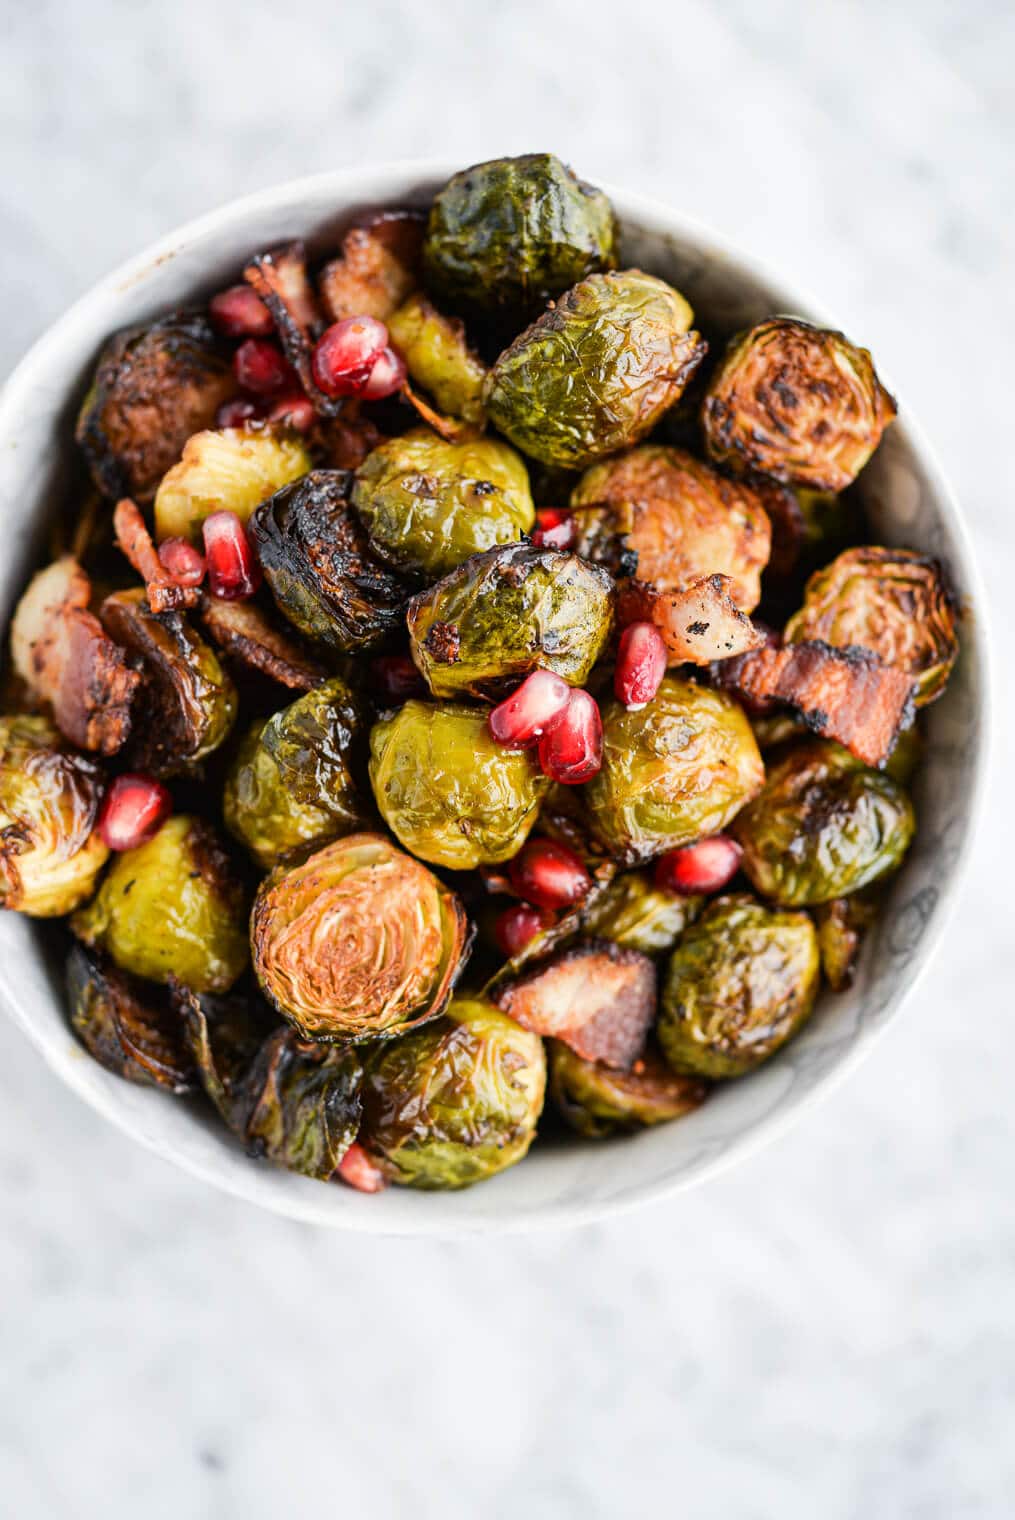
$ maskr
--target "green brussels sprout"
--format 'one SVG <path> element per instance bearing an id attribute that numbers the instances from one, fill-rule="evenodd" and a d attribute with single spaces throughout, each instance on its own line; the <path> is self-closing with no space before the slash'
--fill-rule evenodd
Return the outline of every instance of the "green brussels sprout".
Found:
<path id="1" fill-rule="evenodd" d="M 105 951 L 119 969 L 161 984 L 173 977 L 198 992 L 224 992 L 234 984 L 249 962 L 243 895 L 214 832 L 201 820 L 182 814 L 171 817 L 150 841 L 116 856 L 94 899 L 75 914 L 70 927 L 86 945 Z"/>
<path id="2" fill-rule="evenodd" d="M 41 918 L 67 914 L 90 895 L 109 852 L 94 828 L 102 792 L 101 772 L 93 762 L 68 750 L 59 732 L 48 719 L 40 716 L 8 716 L 0 718 L 0 907 Z"/>
<path id="3" fill-rule="evenodd" d="M 346 500 L 351 478 L 346 472 L 319 470 L 278 492 L 254 512 L 249 527 L 268 586 L 281 613 L 315 644 L 340 653 L 371 649 L 384 642 L 402 627 L 407 592 L 400 581 L 373 557 L 365 533 Z"/>
<path id="4" fill-rule="evenodd" d="M 390 340 L 404 360 L 411 380 L 428 391 L 441 410 L 480 428 L 485 420 L 481 391 L 488 368 L 469 348 L 462 323 L 441 313 L 421 293 L 415 293 L 387 321 Z"/>
<path id="5" fill-rule="evenodd" d="M 613 878 L 589 905 L 583 917 L 582 932 L 651 955 L 661 954 L 671 949 L 683 932 L 698 916 L 705 901 L 701 896 L 680 896 L 657 888 L 649 874 L 636 871 L 621 874 Z"/>
<path id="6" fill-rule="evenodd" d="M 578 470 L 645 437 L 679 395 L 704 356 L 707 345 L 698 333 L 690 330 L 693 314 L 685 299 L 665 283 L 636 269 L 614 274 L 593 275 L 574 286 L 501 354 L 485 382 L 484 399 L 489 420 L 520 450 L 543 463 Z"/>
<path id="7" fill-rule="evenodd" d="M 462 904 L 427 868 L 377 834 L 359 833 L 333 841 L 295 866 L 278 868 L 259 888 L 251 919 L 251 941 L 255 971 L 266 997 L 305 1039 L 355 1041 L 400 1033 L 442 1013 L 467 955 L 471 938 Z"/>
<path id="8" fill-rule="evenodd" d="M 133 767 L 164 778 L 188 773 L 220 746 L 232 728 L 237 712 L 237 692 L 216 654 L 179 611 L 152 612 L 142 587 L 112 594 L 101 604 L 99 615 L 104 628 L 117 643 L 140 658 L 145 676 L 136 700 L 127 754 Z"/>
<path id="9" fill-rule="evenodd" d="M 922 706 L 942 694 L 958 652 L 954 606 L 937 561 L 912 551 L 890 548 L 862 546 L 847 550 L 808 580 L 803 605 L 786 626 L 786 639 L 792 642 L 819 640 L 838 648 L 858 645 L 873 651 L 887 664 L 908 672 L 916 682 L 914 701 Z"/>
<path id="10" fill-rule="evenodd" d="M 177 1094 L 190 1091 L 194 1085 L 194 1067 L 183 1037 L 182 1026 L 160 987 L 141 984 L 97 957 L 90 956 L 81 945 L 74 945 L 68 959 L 66 977 L 71 1024 L 89 1054 L 107 1070 L 135 1084 L 161 1087 Z"/>
<path id="11" fill-rule="evenodd" d="M 200 431 L 188 440 L 180 460 L 163 478 L 155 498 L 154 513 L 157 540 L 178 536 L 200 543 L 203 520 L 216 511 L 231 510 L 246 523 L 257 506 L 287 484 L 307 474 L 312 464 L 304 442 L 295 434 L 253 428 Z"/>
<path id="12" fill-rule="evenodd" d="M 224 814 L 228 829 L 245 844 L 256 861 L 267 870 L 297 853 L 361 827 L 364 820 L 350 767 L 349 754 L 363 728 L 362 706 L 342 677 L 335 677 L 249 730 L 232 765 L 225 785 Z"/>
<path id="13" fill-rule="evenodd" d="M 503 442 L 482 439 L 460 442 L 445 441 L 428 429 L 418 428 L 375 447 L 357 471 L 351 501 L 369 533 L 372 550 L 396 568 L 432 580 L 449 573 L 475 553 L 516 541 L 533 526 L 534 512 L 526 468 L 519 456 Z"/>
<path id="14" fill-rule="evenodd" d="M 743 868 L 757 891 L 774 902 L 792 907 L 816 904 L 847 895 L 892 873 L 901 863 L 916 830 L 913 809 L 906 792 L 889 774 L 869 769 L 837 744 L 815 739 L 793 747 L 770 771 L 761 794 L 735 819 L 732 831 L 744 849 Z"/>
<path id="15" fill-rule="evenodd" d="M 512 751 L 497 744 L 490 734 L 484 711 L 454 703 L 439 704 L 411 699 L 396 712 L 376 722 L 370 736 L 370 778 L 380 815 L 402 844 L 420 859 L 448 869 L 463 870 L 507 860 L 520 849 L 538 817 L 540 800 L 548 785 L 530 751 Z"/>
<path id="16" fill-rule="evenodd" d="M 174 313 L 153 323 L 129 328 L 111 338 L 101 354 L 95 376 L 77 419 L 76 438 L 86 457 L 97 488 L 108 498 L 129 496 L 141 501 L 150 500 L 162 476 L 178 461 L 190 435 L 211 426 L 218 406 L 236 391 L 228 350 L 218 339 L 203 314 Z"/>
<path id="17" fill-rule="evenodd" d="M 684 934 L 671 957 L 664 982 L 657 1033 L 666 1060 L 674 1070 L 719 1079 L 739 1076 L 757 1067 L 798 1031 L 812 1010 L 819 984 L 818 940 L 812 921 L 805 913 L 772 911 L 743 894 L 716 899 Z"/>
<path id="18" fill-rule="evenodd" d="M 413 658 L 435 696 L 445 698 L 468 695 L 497 701 L 538 666 L 552 671 L 574 686 L 583 685 L 609 638 L 613 617 L 613 582 L 605 571 L 568 552 L 522 544 L 502 546 L 475 557 L 410 601 L 407 615 Z"/>
<path id="19" fill-rule="evenodd" d="M 490 1177 L 525 1157 L 535 1134 L 545 1095 L 546 1063 L 541 1039 L 521 1028 L 486 1001 L 454 999 L 440 1021 L 376 1049 L 366 1060 L 361 1144 L 391 1181 L 426 1190 L 462 1188 Z"/>
<path id="20" fill-rule="evenodd" d="M 896 415 L 895 403 L 878 379 L 869 352 L 850 343 L 841 333 L 819 328 L 795 318 L 780 317 L 767 320 L 734 338 L 707 389 L 701 416 L 709 454 L 718 463 L 820 491 L 840 492 L 852 482 L 877 448 L 883 432 Z"/>
<path id="21" fill-rule="evenodd" d="M 750 724 L 740 705 L 725 693 L 666 676 L 655 698 L 641 710 L 629 710 L 613 699 L 603 707 L 603 761 L 601 770 L 583 789 L 591 826 L 601 843 L 618 859 L 634 864 L 721 830 L 762 787 L 765 772 Z"/>
<path id="22" fill-rule="evenodd" d="M 833 993 L 847 990 L 853 983 L 865 932 L 877 916 L 877 903 L 863 892 L 818 905 L 812 912 L 817 932 L 822 972 Z"/>
<path id="23" fill-rule="evenodd" d="M 565 1122 L 582 1137 L 594 1139 L 635 1132 L 643 1128 L 679 1118 L 696 1109 L 708 1095 L 709 1085 L 699 1077 L 670 1070 L 657 1050 L 650 1046 L 630 1071 L 623 1071 L 583 1058 L 561 1041 L 550 1041 L 548 1056 L 550 1093 Z"/>
<path id="24" fill-rule="evenodd" d="M 482 163 L 456 174 L 433 199 L 423 249 L 424 278 L 429 288 L 453 308 L 492 317 L 497 325 L 516 328 L 537 314 L 548 301 L 591 273 L 615 268 L 616 220 L 607 196 L 580 180 L 552 154 L 531 154 Z"/>

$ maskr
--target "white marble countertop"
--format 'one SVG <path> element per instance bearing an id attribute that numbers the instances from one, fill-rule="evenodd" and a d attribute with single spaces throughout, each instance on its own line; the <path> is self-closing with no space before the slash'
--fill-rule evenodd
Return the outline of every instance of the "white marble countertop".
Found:
<path id="1" fill-rule="evenodd" d="M 0 1509 L 18 1520 L 243 1517 L 330 1513 L 437 1520 L 482 1515 L 554 1520 L 673 1511 L 707 1520 L 1009 1517 L 1015 1490 L 1015 1114 L 1012 1048 L 1011 804 L 998 787 L 952 932 L 912 1007 L 848 1084 L 773 1146 L 706 1188 L 601 1227 L 563 1234 L 459 1244 L 342 1237 L 281 1222 L 212 1192 L 133 1147 L 58 1085 L 11 1025 L 0 1030 Z M 965 503 L 991 594 L 997 647 L 1015 638 L 1011 351 L 1015 340 L 1015 12 L 1000 0 L 826 6 L 525 0 L 495 6 L 402 0 L 278 5 L 40 1 L 6 8 L 0 119 L 0 370 L 99 274 L 181 220 L 239 192 L 296 174 L 371 159 L 438 154 L 471 162 L 494 153 L 552 147 L 587 176 L 625 181 L 715 225 L 814 291 L 875 354 L 893 387 L 931 433 Z M 998 712 L 998 779 L 1014 762 L 1010 711 Z"/>

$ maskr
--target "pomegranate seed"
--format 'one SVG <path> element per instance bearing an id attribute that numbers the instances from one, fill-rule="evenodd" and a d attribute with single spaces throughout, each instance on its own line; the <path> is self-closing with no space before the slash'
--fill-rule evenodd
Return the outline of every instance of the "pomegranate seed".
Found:
<path id="1" fill-rule="evenodd" d="M 263 408 L 259 403 L 248 397 L 235 397 L 221 404 L 216 412 L 215 425 L 219 428 L 230 428 L 241 427 L 249 421 L 260 419 L 263 415 Z"/>
<path id="2" fill-rule="evenodd" d="M 614 690 L 619 701 L 629 710 L 639 710 L 655 697 L 667 668 L 667 650 L 661 634 L 652 622 L 635 622 L 625 628 L 620 639 L 614 678 Z"/>
<path id="3" fill-rule="evenodd" d="M 266 420 L 270 423 L 286 424 L 300 433 L 306 433 L 313 427 L 316 417 L 313 403 L 304 393 L 299 392 L 279 398 L 268 412 Z"/>
<path id="4" fill-rule="evenodd" d="M 407 371 L 403 359 L 392 348 L 386 347 L 374 363 L 365 386 L 359 393 L 361 400 L 370 401 L 383 399 L 397 392 L 405 382 Z"/>
<path id="5" fill-rule="evenodd" d="M 97 824 L 100 837 L 110 850 L 120 852 L 135 848 L 153 838 L 172 811 L 172 798 L 165 786 L 148 776 L 132 773 L 115 778 L 105 795 Z"/>
<path id="6" fill-rule="evenodd" d="M 491 711 L 488 722 L 491 733 L 496 742 L 506 748 L 523 749 L 535 743 L 562 718 L 570 699 L 571 689 L 561 677 L 545 669 L 537 669 L 524 679 L 514 692 Z"/>
<path id="7" fill-rule="evenodd" d="M 566 549 L 571 547 L 576 537 L 576 523 L 573 515 L 567 508 L 543 508 L 537 510 L 535 516 L 535 526 L 531 535 L 533 543 L 539 547 Z"/>
<path id="8" fill-rule="evenodd" d="M 254 595 L 261 582 L 261 572 L 243 524 L 233 511 L 223 510 L 210 514 L 202 525 L 207 564 L 208 588 L 212 595 L 225 600 L 242 600 Z"/>
<path id="9" fill-rule="evenodd" d="M 218 293 L 209 301 L 209 315 L 216 328 L 224 335 L 230 337 L 267 336 L 272 333 L 274 325 L 269 310 L 248 284 L 237 284 Z"/>
<path id="10" fill-rule="evenodd" d="M 553 922 L 552 915 L 524 903 L 517 903 L 503 911 L 494 922 L 493 931 L 498 946 L 504 955 L 510 959 L 520 952 L 534 937 Z"/>
<path id="11" fill-rule="evenodd" d="M 344 318 L 327 328 L 315 346 L 312 362 L 313 377 L 319 388 L 328 396 L 337 397 L 361 394 L 371 378 L 372 370 L 388 347 L 388 333 L 384 323 L 367 316 Z"/>
<path id="12" fill-rule="evenodd" d="M 292 388 L 295 382 L 294 372 L 277 345 L 263 338 L 249 338 L 238 347 L 233 356 L 233 367 L 236 380 L 242 389 L 258 396 L 273 396 L 284 389 Z"/>
<path id="13" fill-rule="evenodd" d="M 656 884 L 662 889 L 680 895 L 691 895 L 716 892 L 725 887 L 738 870 L 743 851 L 738 842 L 727 835 L 717 835 L 669 852 L 658 859 L 655 871 Z"/>
<path id="14" fill-rule="evenodd" d="M 187 587 L 199 586 L 203 580 L 206 572 L 205 560 L 196 547 L 183 537 L 171 537 L 163 541 L 158 548 L 159 560 L 176 584 Z"/>
<path id="15" fill-rule="evenodd" d="M 372 1162 L 363 1148 L 357 1141 L 348 1148 L 334 1175 L 349 1186 L 364 1193 L 375 1193 L 384 1189 L 387 1181 L 380 1169 Z"/>
<path id="16" fill-rule="evenodd" d="M 539 741 L 539 762 L 544 773 L 562 784 L 575 785 L 588 780 L 600 770 L 602 762 L 602 724 L 598 707 L 594 699 L 583 689 L 573 690 L 563 717 Z"/>
<path id="17" fill-rule="evenodd" d="M 546 909 L 555 909 L 572 906 L 586 894 L 591 884 L 591 879 L 581 859 L 564 844 L 545 838 L 536 838 L 527 842 L 508 866 L 511 882 L 519 896 L 527 902 Z"/>

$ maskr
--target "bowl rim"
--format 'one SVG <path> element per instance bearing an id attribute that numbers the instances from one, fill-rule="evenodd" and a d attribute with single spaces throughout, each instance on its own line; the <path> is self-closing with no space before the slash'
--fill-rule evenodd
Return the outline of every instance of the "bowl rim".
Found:
<path id="1" fill-rule="evenodd" d="M 77 1082 L 67 1059 L 36 1025 L 7 976 L 0 980 L 0 1003 L 62 1081 L 107 1120 L 146 1149 L 213 1187 L 278 1215 L 331 1228 L 378 1235 L 452 1237 L 572 1227 L 607 1218 L 702 1185 L 778 1138 L 853 1073 L 887 1029 L 909 1005 L 951 922 L 985 811 L 993 752 L 993 673 L 985 592 L 967 523 L 954 491 L 924 431 L 907 406 L 900 424 L 930 481 L 958 550 L 966 601 L 976 610 L 966 647 L 979 672 L 978 742 L 973 757 L 964 836 L 943 888 L 931 928 L 921 941 L 908 984 L 876 1023 L 863 1022 L 837 1061 L 805 1090 L 752 1123 L 718 1155 L 701 1163 L 690 1174 L 632 1182 L 625 1192 L 597 1202 L 568 1197 L 548 1204 L 519 1204 L 501 1214 L 430 1217 L 425 1210 L 393 1223 L 375 1209 L 324 1212 L 302 1188 L 285 1197 L 264 1197 L 231 1174 L 223 1176 L 190 1154 L 179 1154 L 134 1124 L 129 1114 L 105 1094 Z M 131 288 L 180 250 L 260 210 L 325 194 L 334 195 L 337 217 L 344 206 L 369 201 L 379 182 L 400 176 L 439 184 L 464 166 L 444 159 L 409 158 L 384 161 L 284 180 L 220 204 L 174 228 L 94 282 L 32 344 L 0 387 L 0 437 L 7 417 L 68 334 L 96 302 Z M 692 242 L 703 257 L 723 260 L 764 285 L 793 290 L 793 298 L 812 320 L 834 327 L 834 319 L 794 277 L 786 278 L 721 232 L 659 200 L 591 175 L 589 179 L 609 195 L 620 217 Z"/>

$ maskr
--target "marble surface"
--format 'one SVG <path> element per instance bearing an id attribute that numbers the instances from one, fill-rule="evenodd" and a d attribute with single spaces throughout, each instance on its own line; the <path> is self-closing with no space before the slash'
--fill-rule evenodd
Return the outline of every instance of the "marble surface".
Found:
<path id="1" fill-rule="evenodd" d="M 25 1520 L 93 1514 L 225 1520 L 336 1509 L 377 1517 L 530 1516 L 537 1520 L 648 1512 L 667 1502 L 702 1520 L 1004 1517 L 1010 1514 L 1015 1471 L 1015 1249 L 1011 919 L 1003 884 L 1015 833 L 1002 783 L 1014 758 L 1011 716 L 998 701 L 994 802 L 952 930 L 911 1007 L 847 1084 L 777 1143 L 704 1189 L 598 1228 L 476 1244 L 344 1237 L 285 1223 L 213 1193 L 129 1145 L 53 1080 L 13 1026 L 0 1025 L 0 1486 L 4 1511 Z M 581 169 L 666 198 L 742 242 L 815 294 L 875 351 L 888 380 L 929 431 L 967 509 L 988 584 L 996 647 L 1014 636 L 1010 359 L 1015 333 L 1015 102 L 1011 89 L 1015 15 L 1002 3 L 849 5 L 651 4 L 608 5 L 431 3 L 304 4 L 287 16 L 254 4 L 36 4 L 5 7 L 0 104 L 0 368 L 6 369 L 70 300 L 113 264 L 177 222 L 243 190 L 335 164 L 432 153 L 463 160 L 550 145 Z"/>

